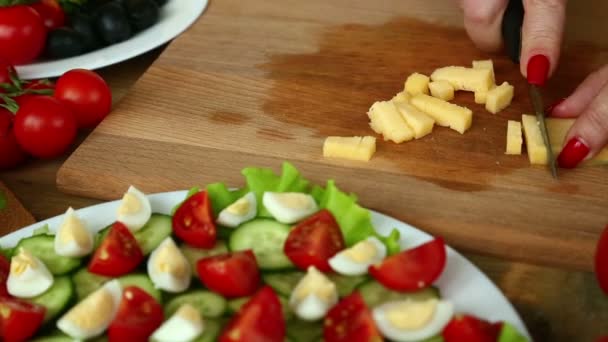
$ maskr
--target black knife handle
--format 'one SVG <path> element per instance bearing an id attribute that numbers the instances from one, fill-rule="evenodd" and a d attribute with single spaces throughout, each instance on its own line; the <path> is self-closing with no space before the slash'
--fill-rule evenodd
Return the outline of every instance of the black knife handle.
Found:
<path id="1" fill-rule="evenodd" d="M 514 63 L 519 64 L 520 60 L 521 46 L 521 34 L 525 10 L 524 11 L 523 0 L 510 0 L 504 14 L 502 24 L 502 35 L 506 52 L 508 56 Z"/>

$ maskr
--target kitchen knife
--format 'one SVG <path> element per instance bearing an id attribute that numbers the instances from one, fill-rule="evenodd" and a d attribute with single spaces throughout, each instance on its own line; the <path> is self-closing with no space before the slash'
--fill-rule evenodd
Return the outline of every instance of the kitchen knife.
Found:
<path id="1" fill-rule="evenodd" d="M 521 34 L 525 10 L 524 11 L 523 0 L 510 0 L 504 14 L 502 24 L 502 35 L 506 52 L 509 57 L 514 63 L 519 64 L 521 52 Z M 552 176 L 557 179 L 557 172 L 556 163 L 552 149 L 546 126 L 544 108 L 541 94 L 539 86 L 534 84 L 529 84 L 529 94 L 545 145 L 547 148 L 547 156 Z"/>

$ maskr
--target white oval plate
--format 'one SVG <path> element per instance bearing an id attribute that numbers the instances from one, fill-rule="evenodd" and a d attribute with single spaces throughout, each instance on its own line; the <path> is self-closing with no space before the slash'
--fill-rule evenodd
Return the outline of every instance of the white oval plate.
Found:
<path id="1" fill-rule="evenodd" d="M 511 323 L 529 338 L 529 334 L 523 322 L 508 300 L 501 292 L 480 270 L 464 257 L 449 246 L 447 252 L 447 264 L 443 273 L 436 283 L 440 290 L 443 297 L 451 300 L 454 304 L 457 312 L 469 313 L 491 321 L 506 321 Z M 378 232 L 386 236 L 393 228 L 397 228 L 402 234 L 401 246 L 403 249 L 413 247 L 432 239 L 432 236 L 412 226 L 382 214 L 372 211 L 372 221 Z M 77 210 L 79 215 L 88 226 L 97 231 L 114 222 L 116 214 L 120 201 L 117 200 Z M 0 238 L 0 247 L 14 247 L 20 239 L 31 236 L 33 230 L 47 224 L 52 232 L 61 224 L 63 214 L 21 229 L 10 234 Z M 166 214 L 170 213 L 173 206 L 183 200 L 186 195 L 186 190 L 149 195 L 153 212 Z"/>
<path id="2" fill-rule="evenodd" d="M 207 7 L 208 0 L 169 0 L 161 9 L 159 21 L 151 27 L 138 33 L 126 41 L 112 45 L 78 56 L 58 60 L 42 61 L 16 67 L 19 76 L 25 80 L 47 78 L 59 76 L 72 69 L 81 68 L 93 70 L 108 66 L 131 58 L 140 55 L 164 44 L 179 35 L 194 23 Z"/>

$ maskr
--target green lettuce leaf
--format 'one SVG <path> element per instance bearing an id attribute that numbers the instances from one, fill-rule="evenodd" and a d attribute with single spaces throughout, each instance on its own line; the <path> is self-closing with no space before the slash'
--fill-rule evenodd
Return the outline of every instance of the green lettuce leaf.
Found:
<path id="1" fill-rule="evenodd" d="M 528 339 L 521 334 L 517 329 L 507 322 L 503 322 L 503 324 L 497 342 L 528 342 Z"/>
<path id="2" fill-rule="evenodd" d="M 239 199 L 239 198 L 243 196 L 248 192 L 248 188 L 244 188 L 236 190 L 229 190 L 227 186 L 223 183 L 217 183 L 207 184 L 206 190 L 212 205 L 215 217 L 217 217 L 222 210 Z"/>
<path id="3" fill-rule="evenodd" d="M 255 168 L 251 167 L 243 169 L 242 173 L 246 180 L 247 188 L 251 191 L 255 193 L 258 204 L 258 216 L 267 217 L 272 217 L 263 205 L 262 200 L 263 193 L 268 191 L 273 192 L 298 192 L 309 193 L 309 181 L 305 180 L 297 169 L 290 163 L 284 161 L 282 168 L 282 172 L 280 176 L 275 174 L 271 169 L 263 168 Z"/>
<path id="4" fill-rule="evenodd" d="M 44 224 L 46 225 L 34 229 L 32 236 L 43 235 L 53 235 L 49 228 L 48 224 Z"/>

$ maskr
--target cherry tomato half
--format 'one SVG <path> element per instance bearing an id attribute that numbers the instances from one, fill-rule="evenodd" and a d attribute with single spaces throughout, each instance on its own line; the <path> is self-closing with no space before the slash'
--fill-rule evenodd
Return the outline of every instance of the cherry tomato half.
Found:
<path id="1" fill-rule="evenodd" d="M 324 341 L 329 342 L 378 342 L 384 340 L 375 325 L 370 311 L 358 292 L 354 292 L 350 295 L 342 299 L 327 313 L 324 323 Z"/>
<path id="2" fill-rule="evenodd" d="M 173 217 L 172 225 L 174 234 L 186 243 L 194 247 L 203 248 L 212 248 L 215 244 L 217 236 L 217 230 L 214 222 L 210 203 L 207 192 L 203 191 L 195 194 L 184 201 L 176 211 Z"/>
<path id="3" fill-rule="evenodd" d="M 97 125 L 110 113 L 112 104 L 112 97 L 110 88 L 101 76 L 92 71 L 81 69 L 75 69 L 67 72 L 60 77 L 57 82 L 54 96 L 66 104 L 72 111 L 80 128 L 91 128 Z"/>
<path id="4" fill-rule="evenodd" d="M 14 132 L 13 125 L 14 115 L 4 108 L 0 107 L 0 170 L 13 168 L 19 165 L 27 159 L 27 155 L 18 143 Z"/>
<path id="5" fill-rule="evenodd" d="M 386 287 L 398 291 L 417 291 L 430 285 L 441 275 L 446 263 L 446 250 L 444 242 L 442 238 L 435 238 L 435 239 L 412 249 L 406 250 L 387 258 L 378 265 L 370 266 L 369 273 L 377 280 Z"/>
<path id="6" fill-rule="evenodd" d="M 333 216 L 329 211 L 324 209 L 298 224 L 289 234 L 284 245 L 284 252 L 295 265 L 301 269 L 306 270 L 310 266 L 314 266 L 319 270 L 323 272 L 332 272 L 328 260 L 345 247 L 345 245 L 341 231 L 338 224 Z"/>
<path id="7" fill-rule="evenodd" d="M 254 294 L 258 288 L 260 283 L 260 277 L 256 260 L 254 253 L 250 250 L 238 252 L 204 258 L 197 262 L 197 272 L 203 284 L 208 288 L 230 298 L 248 296 Z"/>
<path id="8" fill-rule="evenodd" d="M 501 326 L 500 324 L 493 324 L 491 323 L 471 315 L 456 315 L 445 327 L 442 333 L 445 342 L 460 342 L 464 341 L 471 342 L 495 342 L 500 332 Z"/>
<path id="9" fill-rule="evenodd" d="M 220 342 L 283 342 L 286 334 L 286 326 L 279 299 L 275 292 L 268 286 L 264 286 L 250 299 L 230 321 L 225 329 L 222 333 L 219 339 Z"/>
<path id="10" fill-rule="evenodd" d="M 596 250 L 595 261 L 595 272 L 599 285 L 608 296 L 608 224 L 604 229 L 604 230 L 599 239 Z"/>
<path id="11" fill-rule="evenodd" d="M 45 44 L 47 31 L 39 14 L 33 8 L 23 5 L 0 7 L 0 57 L 4 58 L 14 65 L 20 65 L 29 63 L 38 57 L 43 50 Z"/>
<path id="12" fill-rule="evenodd" d="M 65 23 L 65 14 L 62 8 L 59 3 L 55 0 L 40 0 L 30 5 L 40 16 L 42 20 L 45 27 L 50 30 L 58 28 L 63 27 Z"/>
<path id="13" fill-rule="evenodd" d="M 57 99 L 47 96 L 42 96 L 38 95 L 30 98 L 22 105 L 15 116 L 14 125 L 14 129 L 17 140 L 24 150 L 34 156 L 41 158 L 53 158 L 65 153 L 75 139 L 77 129 L 76 122 L 73 115 L 70 110 Z"/>
<path id="14" fill-rule="evenodd" d="M 108 329 L 108 338 L 109 342 L 118 342 L 122 341 L 137 342 L 146 342 L 155 330 L 163 323 L 164 315 L 162 306 L 151 296 L 146 292 L 135 286 L 129 286 L 124 289 L 122 299 L 117 314 Z"/>
<path id="15" fill-rule="evenodd" d="M 133 235 L 123 223 L 119 222 L 115 222 L 109 232 L 95 252 L 89 264 L 88 269 L 91 273 L 112 277 L 120 276 L 128 273 L 135 269 L 140 264 L 144 258 L 142 251 Z"/>
<path id="16" fill-rule="evenodd" d="M 2 341 L 7 342 L 19 342 L 26 341 L 36 334 L 42 323 L 45 315 L 46 309 L 42 306 L 12 298 L 6 297 L 0 297 L 0 336 Z"/>

